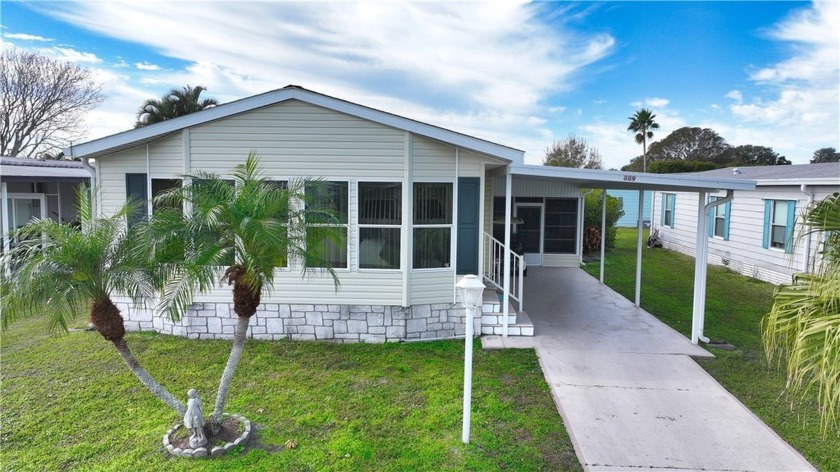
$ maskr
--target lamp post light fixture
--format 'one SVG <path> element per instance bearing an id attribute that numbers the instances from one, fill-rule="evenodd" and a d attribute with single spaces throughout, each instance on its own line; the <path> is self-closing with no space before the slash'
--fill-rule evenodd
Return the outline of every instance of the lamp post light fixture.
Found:
<path id="1" fill-rule="evenodd" d="M 474 314 L 476 307 L 481 305 L 483 298 L 484 285 L 477 276 L 469 274 L 464 276 L 456 283 L 456 287 L 463 303 L 465 307 L 465 350 L 464 383 L 463 415 L 462 438 L 463 443 L 468 444 L 470 433 L 471 400 L 472 380 L 472 357 L 474 330 Z"/>

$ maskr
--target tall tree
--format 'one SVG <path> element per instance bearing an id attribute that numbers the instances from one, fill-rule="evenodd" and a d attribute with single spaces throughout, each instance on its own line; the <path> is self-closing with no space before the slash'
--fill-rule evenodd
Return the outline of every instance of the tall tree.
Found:
<path id="1" fill-rule="evenodd" d="M 825 163 L 840 162 L 840 154 L 832 147 L 828 147 L 826 148 L 822 148 L 814 152 L 813 158 L 811 159 L 810 163 Z"/>
<path id="2" fill-rule="evenodd" d="M 157 123 L 218 105 L 217 101 L 212 98 L 201 99 L 200 94 L 208 89 L 202 86 L 191 87 L 188 85 L 180 89 L 174 88 L 159 99 L 147 99 L 138 112 L 135 128 Z"/>
<path id="3" fill-rule="evenodd" d="M 800 225 L 801 233 L 805 238 L 815 233 L 825 235 L 822 251 L 822 264 L 813 274 L 799 274 L 792 285 L 783 285 L 775 290 L 771 310 L 762 321 L 764 347 L 769 361 L 777 358 L 785 362 L 788 378 L 787 387 L 790 391 L 805 395 L 815 389 L 824 432 L 831 426 L 837 426 L 840 410 L 840 193 L 834 193 L 807 210 L 803 216 Z"/>
<path id="4" fill-rule="evenodd" d="M 659 129 L 659 124 L 654 121 L 656 115 L 649 110 L 644 108 L 639 110 L 632 116 L 628 118 L 632 121 L 626 130 L 636 133 L 635 138 L 636 142 L 643 145 L 642 168 L 643 173 L 647 171 L 647 140 L 653 138 L 653 129 Z"/>
<path id="5" fill-rule="evenodd" d="M 94 108 L 105 99 L 100 85 L 94 81 L 91 71 L 70 63 L 54 60 L 34 52 L 29 52 L 11 48 L 0 52 L 0 154 L 15 157 L 35 157 L 43 153 L 54 153 L 64 146 L 84 137 L 84 114 Z"/>
<path id="6" fill-rule="evenodd" d="M 674 131 L 664 138 L 651 144 L 648 154 L 648 158 L 651 162 L 656 161 L 670 161 L 675 160 L 715 162 L 718 156 L 730 148 L 724 139 L 713 130 L 708 128 L 690 127 L 683 127 Z"/>
<path id="7" fill-rule="evenodd" d="M 79 203 L 78 214 L 84 231 L 48 218 L 33 221 L 12 233 L 18 244 L 0 259 L 2 274 L 11 274 L 2 280 L 3 289 L 0 303 L 3 328 L 19 317 L 43 313 L 47 314 L 51 330 L 67 332 L 67 321 L 88 310 L 92 324 L 105 339 L 111 342 L 130 369 L 155 396 L 182 415 L 186 410 L 184 405 L 159 384 L 142 368 L 125 339 L 126 332 L 119 308 L 113 302 L 112 295 L 118 294 L 131 297 L 137 303 L 143 303 L 154 296 L 154 286 L 149 264 L 149 248 L 140 231 L 142 224 L 127 227 L 124 220 L 136 210 L 136 202 L 129 202 L 112 216 L 97 218 L 93 216 L 89 192 L 81 189 L 76 193 Z"/>
<path id="8" fill-rule="evenodd" d="M 739 145 L 726 150 L 715 160 L 725 166 L 757 166 L 780 165 L 789 165 L 792 163 L 784 157 L 775 152 L 772 148 L 764 146 L 746 145 Z"/>
<path id="9" fill-rule="evenodd" d="M 312 202 L 302 206 L 295 203 L 305 201 L 304 186 L 319 184 L 311 181 L 298 181 L 283 185 L 265 179 L 261 174 L 257 156 L 251 152 L 244 163 L 234 169 L 232 182 L 212 173 L 201 173 L 185 178 L 185 184 L 161 194 L 156 199 L 163 209 L 154 214 L 150 228 L 159 270 L 155 278 L 162 289 L 160 308 L 176 320 L 184 314 L 195 293 L 210 290 L 219 274 L 216 270 L 219 266 L 226 268 L 222 280 L 232 286 L 233 306 L 237 319 L 230 356 L 220 380 L 212 421 L 214 432 L 218 430 L 230 385 L 243 351 L 250 319 L 255 315 L 263 294 L 272 289 L 274 269 L 287 266 L 288 259 L 299 260 L 304 273 L 314 267 L 324 268 L 338 287 L 338 278 L 328 262 L 316 249 L 307 246 L 306 241 L 331 240 L 338 244 L 346 244 L 333 224 L 339 222 L 332 212 Z M 182 211 L 181 207 L 192 208 L 189 212 Z"/>
<path id="10" fill-rule="evenodd" d="M 546 148 L 543 165 L 550 166 L 597 169 L 602 169 L 603 167 L 600 154 L 596 148 L 589 146 L 585 139 L 570 134 L 567 139 L 560 141 L 555 141 L 550 147 Z"/>

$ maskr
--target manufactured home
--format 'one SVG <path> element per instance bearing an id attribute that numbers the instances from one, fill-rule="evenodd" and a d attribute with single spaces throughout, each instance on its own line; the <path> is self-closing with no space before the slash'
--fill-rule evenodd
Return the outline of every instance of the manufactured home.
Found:
<path id="1" fill-rule="evenodd" d="M 577 267 L 581 262 L 582 188 L 605 188 L 699 192 L 754 188 L 750 181 L 542 167 L 524 164 L 524 151 L 297 87 L 290 86 L 184 116 L 74 146 L 64 152 L 95 167 L 99 212 L 111 213 L 132 195 L 148 201 L 147 213 L 155 211 L 150 200 L 159 191 L 181 184 L 183 176 L 199 170 L 226 175 L 253 150 L 260 156 L 265 177 L 279 181 L 311 176 L 327 181 L 347 236 L 345 245 L 330 248 L 332 263 L 342 283 L 338 290 L 327 275 L 301 278 L 299 261 L 292 260 L 276 274 L 274 289 L 263 301 L 250 329 L 251 337 L 266 339 L 325 339 L 352 342 L 384 342 L 464 336 L 466 319 L 454 285 L 462 274 L 480 274 L 488 288 L 477 329 L 482 334 L 533 335 L 535 330 L 527 318 L 523 291 L 528 266 Z M 229 288 L 222 287 L 197 297 L 187 316 L 175 324 L 147 309 L 120 302 L 128 329 L 158 331 L 199 338 L 231 338 L 235 324 Z"/>
<path id="2" fill-rule="evenodd" d="M 7 251 L 15 242 L 9 232 L 37 218 L 50 218 L 60 222 L 71 223 L 76 222 L 76 188 L 80 185 L 90 185 L 91 173 L 83 167 L 83 163 L 63 160 L 45 160 L 8 157 L 0 157 L 0 222 L 3 238 L 2 243 L 3 250 Z"/>
<path id="3" fill-rule="evenodd" d="M 814 234 L 809 237 L 799 237 L 797 226 L 798 219 L 810 205 L 840 190 L 840 163 L 823 163 L 798 165 L 727 168 L 681 175 L 756 181 L 755 190 L 739 192 L 737 198 L 728 203 L 718 206 L 710 217 L 707 233 L 710 263 L 725 266 L 744 275 L 776 284 L 791 283 L 793 274 L 812 271 L 819 260 L 820 246 L 823 236 Z M 694 238 L 697 228 L 697 209 L 696 198 L 684 192 L 657 192 L 654 210 L 654 222 L 660 233 L 664 247 L 694 256 L 696 244 Z M 723 194 L 714 194 L 707 196 L 710 202 L 723 198 Z"/>

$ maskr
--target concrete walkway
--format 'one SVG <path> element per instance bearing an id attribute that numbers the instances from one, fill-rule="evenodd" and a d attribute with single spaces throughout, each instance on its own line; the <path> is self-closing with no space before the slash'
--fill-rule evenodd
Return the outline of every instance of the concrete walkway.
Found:
<path id="1" fill-rule="evenodd" d="M 525 285 L 525 308 L 535 326 L 536 336 L 532 338 L 486 336 L 481 339 L 485 348 L 536 347 L 543 371 L 580 460 L 586 470 L 610 472 L 647 470 L 714 471 L 806 471 L 815 470 L 808 462 L 693 361 L 690 356 L 712 356 L 686 338 L 579 269 L 555 269 L 531 267 Z"/>

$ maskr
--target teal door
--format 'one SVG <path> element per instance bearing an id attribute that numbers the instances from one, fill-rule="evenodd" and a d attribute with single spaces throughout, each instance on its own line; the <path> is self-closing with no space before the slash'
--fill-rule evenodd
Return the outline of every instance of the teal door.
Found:
<path id="1" fill-rule="evenodd" d="M 480 186 L 480 178 L 459 178 L 458 185 L 458 210 L 457 233 L 457 250 L 456 273 L 461 274 L 478 274 L 479 220 Z"/>

